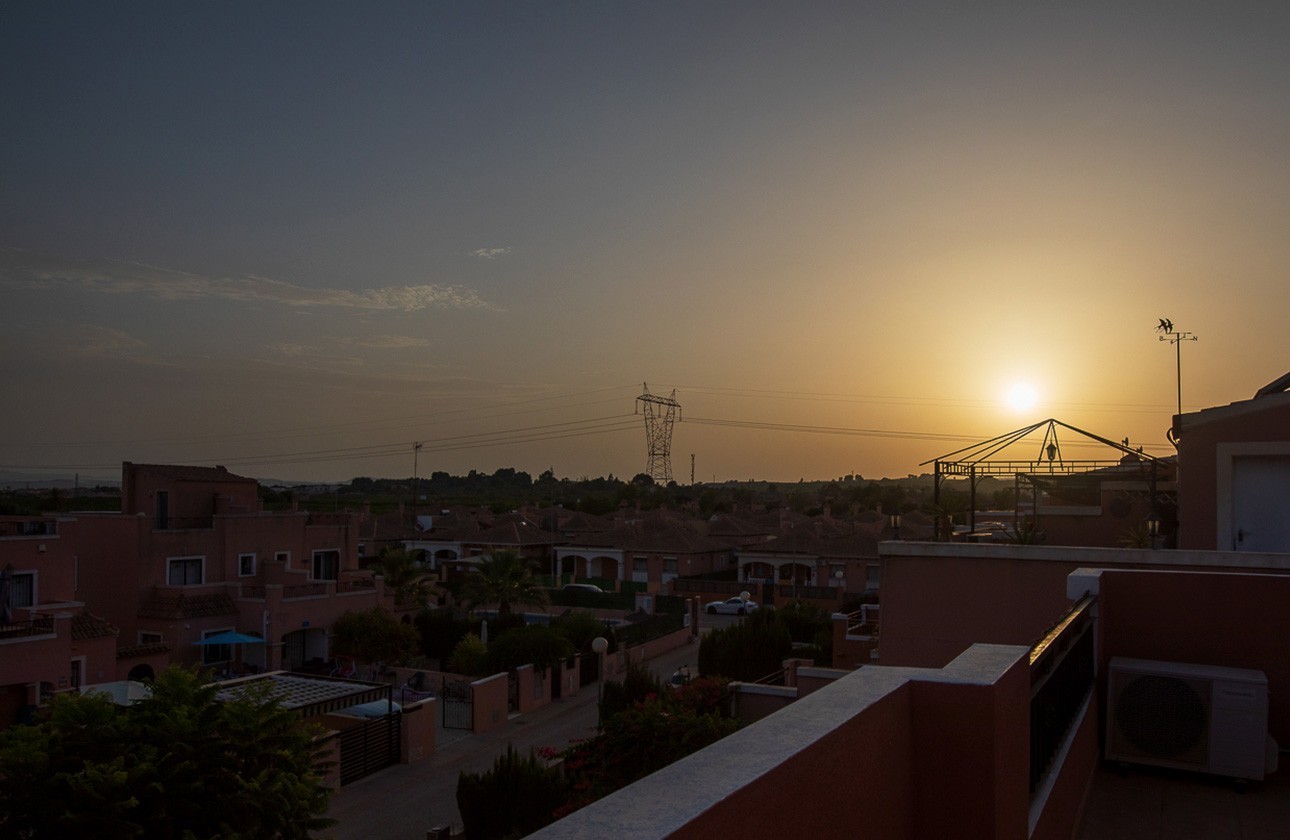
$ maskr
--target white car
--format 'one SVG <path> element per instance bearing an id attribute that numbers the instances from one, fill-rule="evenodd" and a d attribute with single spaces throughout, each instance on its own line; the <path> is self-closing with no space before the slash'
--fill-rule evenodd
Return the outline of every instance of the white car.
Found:
<path id="1" fill-rule="evenodd" d="M 705 611 L 710 615 L 723 614 L 744 615 L 758 609 L 758 603 L 736 596 L 722 601 L 717 601 L 706 604 Z"/>

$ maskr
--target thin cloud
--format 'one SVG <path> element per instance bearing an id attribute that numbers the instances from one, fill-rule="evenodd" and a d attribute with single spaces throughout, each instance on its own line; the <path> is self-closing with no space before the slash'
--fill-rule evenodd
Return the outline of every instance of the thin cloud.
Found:
<path id="1" fill-rule="evenodd" d="M 470 255 L 484 259 L 492 260 L 499 256 L 507 255 L 512 251 L 511 247 L 480 248 L 470 252 Z"/>
<path id="2" fill-rule="evenodd" d="M 165 300 L 189 300 L 212 299 L 276 304 L 295 308 L 330 307 L 369 311 L 413 312 L 429 309 L 498 309 L 473 290 L 459 286 L 432 284 L 388 286 L 356 290 L 311 288 L 254 275 L 238 278 L 210 277 L 141 263 L 104 260 L 96 263 L 49 258 L 16 249 L 0 249 L 0 285 L 40 288 L 53 285 L 90 290 L 106 294 L 138 294 Z"/>
<path id="3" fill-rule="evenodd" d="M 430 345 L 430 341 L 424 338 L 409 336 L 379 335 L 366 336 L 346 337 L 335 340 L 351 346 L 373 349 L 397 349 L 425 347 Z"/>

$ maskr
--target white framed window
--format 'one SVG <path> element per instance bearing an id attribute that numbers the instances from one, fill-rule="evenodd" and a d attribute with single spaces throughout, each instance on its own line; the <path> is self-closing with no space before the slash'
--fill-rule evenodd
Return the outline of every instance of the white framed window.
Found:
<path id="1" fill-rule="evenodd" d="M 242 577 L 254 576 L 256 573 L 256 553 L 240 553 L 238 556 L 238 575 Z"/>
<path id="2" fill-rule="evenodd" d="M 36 572 L 12 572 L 9 581 L 9 590 L 8 605 L 10 609 L 30 607 L 37 603 L 37 579 Z"/>
<path id="3" fill-rule="evenodd" d="M 160 632 L 144 631 L 139 631 L 138 636 L 138 643 L 142 645 L 151 644 L 159 644 L 163 642 L 163 636 Z"/>
<path id="4" fill-rule="evenodd" d="M 275 561 L 282 562 L 288 565 L 290 564 L 291 555 L 289 551 L 276 551 L 274 557 L 275 557 Z"/>
<path id="5" fill-rule="evenodd" d="M 204 583 L 204 557 L 199 555 L 194 557 L 183 557 L 169 558 L 167 562 L 167 584 L 172 585 L 194 585 Z"/>
<path id="6" fill-rule="evenodd" d="M 232 650 L 230 645 L 212 644 L 214 645 L 202 645 L 202 665 L 213 665 L 230 661 L 232 657 Z M 233 627 L 227 627 L 201 631 L 203 640 L 222 633 L 233 631 Z"/>
<path id="7" fill-rule="evenodd" d="M 313 564 L 312 577 L 316 580 L 337 580 L 339 576 L 340 554 L 339 550 L 316 550 L 313 554 Z"/>

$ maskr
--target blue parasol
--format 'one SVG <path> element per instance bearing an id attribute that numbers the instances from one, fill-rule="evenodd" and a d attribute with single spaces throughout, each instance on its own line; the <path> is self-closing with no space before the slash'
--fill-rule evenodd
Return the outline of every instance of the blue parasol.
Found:
<path id="1" fill-rule="evenodd" d="M 224 645 L 247 644 L 263 644 L 266 640 L 260 637 L 233 631 L 227 631 L 204 638 L 194 643 L 194 645 Z"/>

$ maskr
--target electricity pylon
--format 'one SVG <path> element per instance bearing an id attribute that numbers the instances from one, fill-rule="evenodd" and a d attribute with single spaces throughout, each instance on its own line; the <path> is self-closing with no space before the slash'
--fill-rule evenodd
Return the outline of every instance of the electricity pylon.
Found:
<path id="1" fill-rule="evenodd" d="M 647 383 L 643 383 L 643 394 L 637 398 L 637 403 L 642 404 L 645 423 L 648 453 L 648 464 L 646 473 L 657 482 L 666 483 L 672 481 L 671 459 L 670 454 L 673 425 L 679 413 L 681 407 L 675 398 L 675 388 L 669 397 L 662 397 L 650 394 Z"/>

